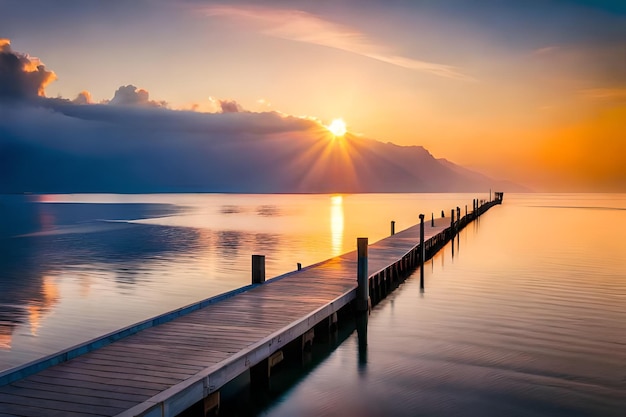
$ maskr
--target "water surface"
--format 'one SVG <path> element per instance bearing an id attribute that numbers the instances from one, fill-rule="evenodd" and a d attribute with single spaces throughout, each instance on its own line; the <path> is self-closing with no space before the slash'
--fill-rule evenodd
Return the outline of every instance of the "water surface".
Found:
<path id="1" fill-rule="evenodd" d="M 374 241 L 388 235 L 391 220 L 396 220 L 396 229 L 400 230 L 417 223 L 419 213 L 438 214 L 445 208 L 448 217 L 450 208 L 470 204 L 473 198 L 488 198 L 488 195 L 446 194 L 280 195 L 187 194 L 133 195 L 0 195 L 0 370 L 19 365 L 148 318 L 250 283 L 251 254 L 266 255 L 267 276 L 272 277 L 295 269 L 298 262 L 305 266 L 353 250 L 357 236 L 365 236 Z"/>
<path id="2" fill-rule="evenodd" d="M 302 381 L 267 408 L 255 413 L 272 416 L 626 416 L 626 240 L 626 195 L 505 195 L 505 201 L 464 230 L 454 244 L 454 256 L 451 243 L 425 266 L 426 290 L 419 291 L 419 275 L 409 280 L 373 310 L 368 323 L 366 352 L 359 352 L 357 333 L 352 335 Z"/>

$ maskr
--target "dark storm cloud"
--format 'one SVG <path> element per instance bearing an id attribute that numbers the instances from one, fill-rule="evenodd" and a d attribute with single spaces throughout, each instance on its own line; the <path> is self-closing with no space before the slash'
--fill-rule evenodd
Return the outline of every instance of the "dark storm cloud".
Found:
<path id="1" fill-rule="evenodd" d="M 57 77 L 52 71 L 48 71 L 42 63 L 36 58 L 12 50 L 8 39 L 0 39 L 0 99 L 31 99 L 43 96 L 45 87 Z"/>

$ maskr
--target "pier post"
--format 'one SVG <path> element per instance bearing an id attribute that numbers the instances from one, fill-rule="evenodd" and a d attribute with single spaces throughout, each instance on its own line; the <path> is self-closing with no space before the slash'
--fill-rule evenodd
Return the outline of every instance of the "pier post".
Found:
<path id="1" fill-rule="evenodd" d="M 391 233 L 389 234 L 394 235 L 395 233 L 395 221 L 391 221 Z"/>
<path id="2" fill-rule="evenodd" d="M 367 348 L 368 344 L 367 328 L 368 324 L 368 315 L 363 312 L 357 315 L 356 320 L 357 339 L 358 349 L 358 367 L 359 373 L 364 372 L 366 368 L 368 360 L 367 358 L 368 354 Z"/>
<path id="3" fill-rule="evenodd" d="M 302 264 L 298 262 L 297 265 L 297 269 L 299 272 L 302 268 Z"/>
<path id="4" fill-rule="evenodd" d="M 460 207 L 457 206 L 456 211 L 457 209 L 457 221 L 459 222 L 459 226 L 461 226 L 460 223 L 461 214 L 461 210 Z"/>
<path id="5" fill-rule="evenodd" d="M 431 212 L 431 227 L 434 227 L 435 226 L 434 219 L 434 213 Z"/>
<path id="6" fill-rule="evenodd" d="M 424 267 L 425 253 L 424 230 L 424 214 L 419 214 L 420 222 L 420 261 L 419 265 L 420 269 L 420 289 L 424 289 Z"/>
<path id="7" fill-rule="evenodd" d="M 259 284 L 265 282 L 265 255 L 252 255 L 252 284 Z"/>
<path id="8" fill-rule="evenodd" d="M 369 296 L 368 273 L 368 238 L 357 238 L 357 253 L 358 257 L 357 270 L 357 282 L 356 309 L 359 311 L 369 311 Z"/>
<path id="9" fill-rule="evenodd" d="M 220 391 L 216 391 L 204 398 L 203 401 L 204 416 L 215 416 L 219 414 L 220 402 Z"/>
<path id="10" fill-rule="evenodd" d="M 451 209 L 451 231 L 453 236 L 455 233 L 455 223 L 454 225 L 455 210 L 453 209 Z"/>
<path id="11" fill-rule="evenodd" d="M 467 217 L 468 213 L 468 207 L 466 203 L 465 208 L 465 217 Z"/>
<path id="12" fill-rule="evenodd" d="M 445 213 L 443 209 L 441 212 L 441 218 L 445 218 Z"/>

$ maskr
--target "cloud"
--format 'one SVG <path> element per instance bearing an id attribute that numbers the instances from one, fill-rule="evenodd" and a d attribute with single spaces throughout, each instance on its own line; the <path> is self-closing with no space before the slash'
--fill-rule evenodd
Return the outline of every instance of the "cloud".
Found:
<path id="1" fill-rule="evenodd" d="M 242 111 L 244 109 L 234 100 L 218 100 L 220 107 L 222 113 L 237 113 Z"/>
<path id="2" fill-rule="evenodd" d="M 38 58 L 15 52 L 11 49 L 10 40 L 0 38 L 0 99 L 33 99 L 41 96 L 45 96 L 45 87 L 57 78 L 53 71 L 48 71 Z"/>
<path id="3" fill-rule="evenodd" d="M 200 9 L 206 16 L 224 17 L 254 25 L 264 34 L 275 37 L 295 41 L 329 47 L 353 53 L 393 65 L 442 77 L 463 80 L 473 80 L 470 76 L 464 74 L 455 66 L 419 60 L 389 53 L 386 48 L 369 39 L 365 34 L 346 26 L 337 24 L 308 13 L 298 10 L 255 7 L 217 6 L 205 6 Z"/>
<path id="4" fill-rule="evenodd" d="M 259 105 L 263 107 L 272 107 L 272 103 L 267 100 L 263 98 L 261 98 L 256 101 L 256 103 Z"/>
<path id="5" fill-rule="evenodd" d="M 72 102 L 75 104 L 84 105 L 93 103 L 91 96 L 91 94 L 87 91 L 81 91 L 77 96 Z"/>
<path id="6" fill-rule="evenodd" d="M 596 88 L 580 90 L 579 94 L 585 98 L 590 100 L 603 101 L 620 101 L 618 102 L 626 101 L 626 88 L 621 88 L 618 87 L 614 88 Z"/>
<path id="7" fill-rule="evenodd" d="M 121 86 L 108 103 L 92 104 L 89 92 L 83 91 L 74 100 L 39 97 L 38 91 L 45 83 L 39 82 L 31 85 L 30 95 L 37 94 L 38 100 L 0 101 L 0 193 L 47 192 L 275 192 L 456 191 L 467 190 L 473 184 L 448 171 L 421 147 L 401 147 L 369 140 L 348 134 L 340 141 L 335 140 L 319 120 L 270 112 L 247 112 L 234 100 L 208 100 L 216 106 L 216 112 L 204 113 L 168 109 L 164 103 L 150 100 L 149 93 L 132 85 Z M 0 84 L 5 85 L 16 74 L 14 70 L 0 73 Z M 18 74 L 23 74 L 33 60 L 20 64 Z M 18 58 L 26 56 L 11 52 L 7 55 Z M 38 65 L 36 71 L 52 74 Z M 3 53 L 8 50 L 8 43 L 3 43 Z M 431 175 L 434 181 L 425 181 Z"/>
<path id="8" fill-rule="evenodd" d="M 440 164 L 422 147 L 404 147 L 357 137 L 347 134 L 340 143 L 317 121 L 270 112 L 200 113 L 151 107 L 98 104 L 79 105 L 66 100 L 47 99 L 37 105 L 0 103 L 0 193 L 43 192 L 251 192 L 336 192 L 465 191 L 480 189 L 471 179 L 464 179 Z"/>
<path id="9" fill-rule="evenodd" d="M 532 54 L 540 56 L 543 55 L 550 55 L 558 51 L 560 49 L 556 46 L 546 46 L 534 50 Z"/>
<path id="10" fill-rule="evenodd" d="M 107 103 L 111 105 L 124 106 L 157 107 L 166 107 L 167 103 L 164 101 L 154 101 L 149 99 L 149 92 L 143 89 L 139 89 L 133 85 L 127 85 L 125 86 L 121 86 L 114 92 L 114 97 Z"/>

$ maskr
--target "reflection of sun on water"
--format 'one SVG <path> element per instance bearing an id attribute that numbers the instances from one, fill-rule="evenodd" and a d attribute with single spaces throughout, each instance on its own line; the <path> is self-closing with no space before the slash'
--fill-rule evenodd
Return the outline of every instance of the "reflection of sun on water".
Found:
<path id="1" fill-rule="evenodd" d="M 13 326 L 5 325 L 0 324 L 0 349 L 9 350 L 11 349 Z"/>
<path id="2" fill-rule="evenodd" d="M 42 288 L 41 288 L 43 299 L 41 302 L 31 305 L 27 309 L 29 314 L 30 330 L 32 335 L 36 337 L 39 327 L 40 329 L 42 318 L 42 313 L 46 312 L 51 307 L 58 302 L 60 294 L 57 284 L 51 276 L 44 276 L 42 282 Z"/>
<path id="3" fill-rule="evenodd" d="M 340 195 L 336 195 L 331 197 L 331 237 L 332 255 L 335 256 L 342 254 L 342 249 L 344 226 L 343 197 Z"/>

